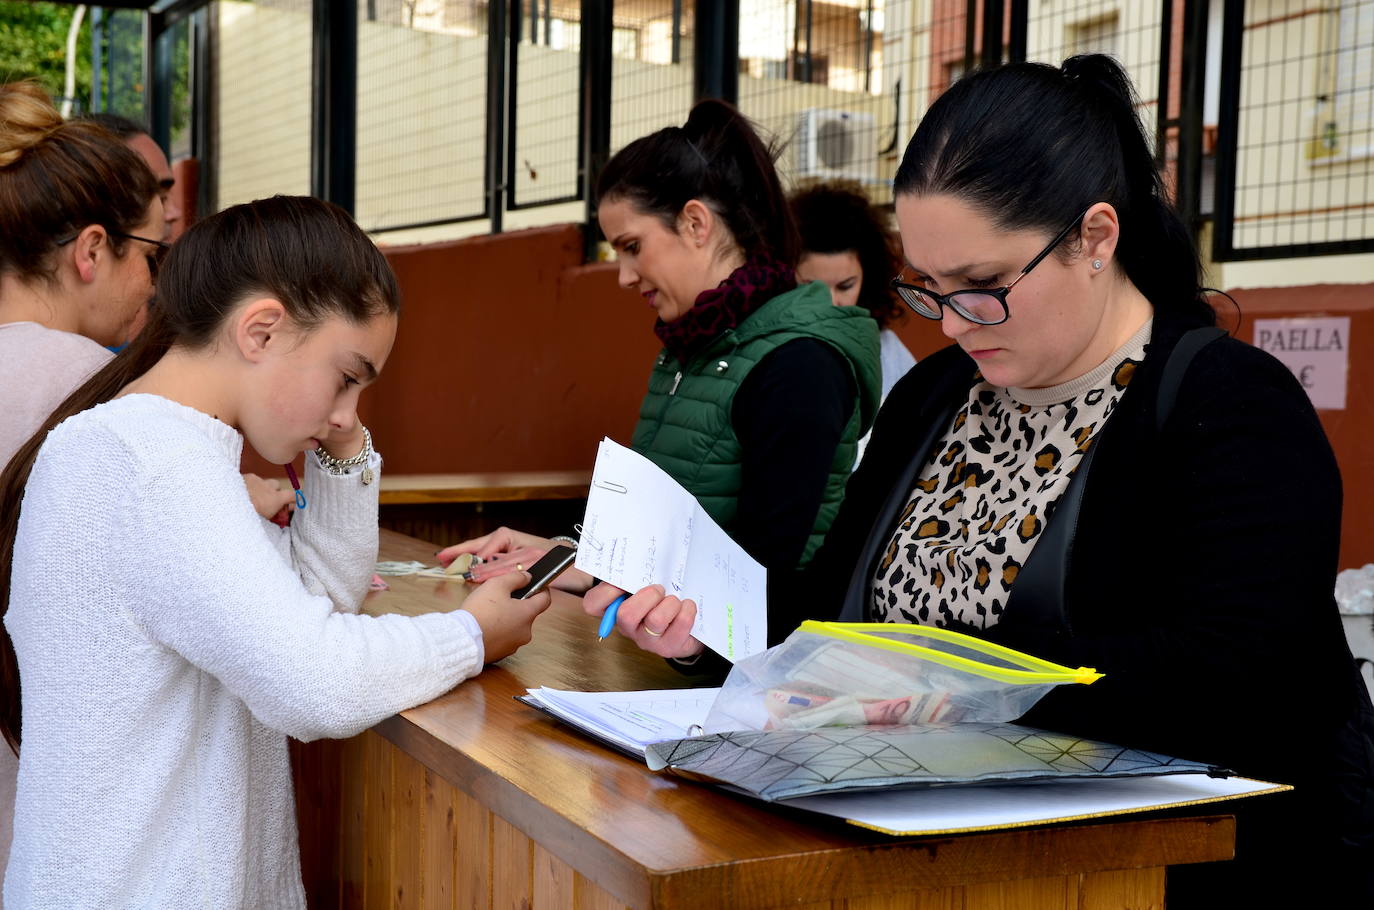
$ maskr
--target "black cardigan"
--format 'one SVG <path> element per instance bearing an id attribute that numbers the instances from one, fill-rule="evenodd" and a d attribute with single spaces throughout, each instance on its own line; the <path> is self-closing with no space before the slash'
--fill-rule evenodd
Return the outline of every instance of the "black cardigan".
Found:
<path id="1" fill-rule="evenodd" d="M 1097 667 L 1106 677 L 1092 685 L 1059 686 L 1023 719 L 1023 723 L 1226 766 L 1244 775 L 1296 785 L 1295 793 L 1243 801 L 1218 811 L 1239 811 L 1238 863 L 1180 870 L 1170 907 L 1203 889 L 1225 890 L 1228 903 L 1250 890 L 1268 907 L 1282 889 L 1327 869 L 1328 885 L 1374 898 L 1374 710 L 1349 650 L 1334 602 L 1341 506 L 1339 470 L 1314 410 L 1290 371 L 1265 352 L 1226 336 L 1204 347 L 1188 367 L 1167 422 L 1158 430 L 1155 415 L 1162 366 L 1183 334 L 1198 323 L 1157 313 L 1147 356 L 1094 445 L 1075 527 L 1047 525 L 1059 544 L 1038 543 L 1013 588 L 1001 621 L 985 637 L 1060 663 Z M 877 418 L 870 444 L 825 544 L 806 573 L 777 579 L 769 594 L 795 606 L 798 618 L 835 615 L 842 604 L 866 604 L 876 558 L 889 541 L 921 464 L 966 398 L 976 366 L 955 346 L 923 360 L 893 389 Z M 1063 602 L 1029 578 L 1052 576 L 1051 560 L 1063 565 Z"/>

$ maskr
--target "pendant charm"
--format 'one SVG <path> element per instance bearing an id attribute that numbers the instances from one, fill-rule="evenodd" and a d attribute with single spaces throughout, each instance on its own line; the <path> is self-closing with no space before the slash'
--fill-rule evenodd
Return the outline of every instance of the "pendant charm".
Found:
<path id="1" fill-rule="evenodd" d="M 362 473 L 362 481 L 364 485 L 370 485 L 373 481 L 375 476 L 371 467 L 365 467 Z"/>

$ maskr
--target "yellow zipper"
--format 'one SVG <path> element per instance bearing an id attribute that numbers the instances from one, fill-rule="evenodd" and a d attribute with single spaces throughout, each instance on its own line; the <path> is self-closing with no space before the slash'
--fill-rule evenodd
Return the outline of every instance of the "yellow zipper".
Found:
<path id="1" fill-rule="evenodd" d="M 1014 684 L 1049 684 L 1072 683 L 1090 684 L 1103 676 L 1094 668 L 1083 667 L 1071 668 L 954 631 L 932 626 L 907 626 L 889 623 L 843 623 L 806 620 L 800 626 L 798 630 L 917 657 L 987 678 Z M 1024 669 L 1000 667 L 908 642 L 897 641 L 865 631 L 871 629 L 882 629 L 885 633 L 909 635 L 948 642 L 1016 665 Z"/>

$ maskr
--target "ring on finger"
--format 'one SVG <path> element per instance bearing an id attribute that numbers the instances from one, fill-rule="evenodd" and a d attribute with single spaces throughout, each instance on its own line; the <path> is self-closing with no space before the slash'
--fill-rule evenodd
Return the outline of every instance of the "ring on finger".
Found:
<path id="1" fill-rule="evenodd" d="M 643 629 L 645 633 L 652 637 L 660 637 L 663 633 L 652 630 L 647 624 L 643 624 Z"/>

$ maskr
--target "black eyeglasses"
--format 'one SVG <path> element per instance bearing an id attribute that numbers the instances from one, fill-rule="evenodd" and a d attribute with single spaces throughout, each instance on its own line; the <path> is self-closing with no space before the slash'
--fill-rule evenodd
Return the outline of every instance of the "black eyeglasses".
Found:
<path id="1" fill-rule="evenodd" d="M 149 244 L 154 247 L 154 251 L 144 254 L 151 279 L 155 282 L 157 277 L 159 267 L 171 244 L 165 241 L 157 240 L 113 230 L 106 229 L 109 234 L 126 239 L 138 241 Z M 81 233 L 79 231 L 56 241 L 55 245 L 61 247 L 71 242 Z"/>
<path id="2" fill-rule="evenodd" d="M 1030 261 L 1010 284 L 994 289 L 970 289 L 955 291 L 943 295 L 920 286 L 904 282 L 899 277 L 892 280 L 891 285 L 906 304 L 920 316 L 933 320 L 940 320 L 943 316 L 943 307 L 948 306 L 962 318 L 977 325 L 996 325 L 1004 322 L 1010 317 L 1006 298 L 1010 291 L 1080 225 L 1088 210 L 1086 210 L 1054 237 L 1047 246 Z"/>

